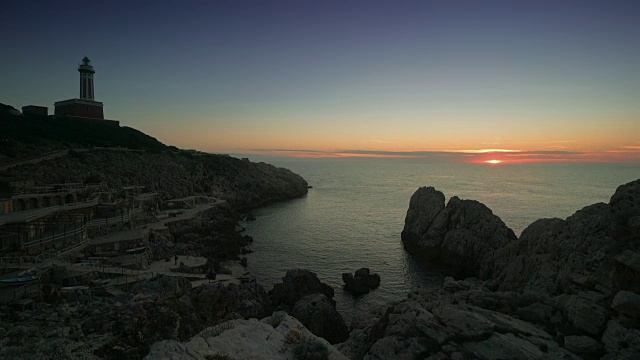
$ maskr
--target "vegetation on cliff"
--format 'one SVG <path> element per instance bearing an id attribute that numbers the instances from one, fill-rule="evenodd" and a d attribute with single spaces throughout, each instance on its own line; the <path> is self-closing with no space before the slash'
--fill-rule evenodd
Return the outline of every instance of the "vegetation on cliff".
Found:
<path id="1" fill-rule="evenodd" d="M 111 124 L 72 118 L 36 116 L 23 116 L 0 112 L 0 127 L 2 131 L 0 135 L 0 160 L 13 160 L 29 156 L 34 156 L 44 152 L 55 150 L 97 147 L 120 147 L 132 149 L 154 150 L 158 151 L 167 150 L 178 150 L 160 142 L 156 139 L 133 128 L 116 126 Z"/>

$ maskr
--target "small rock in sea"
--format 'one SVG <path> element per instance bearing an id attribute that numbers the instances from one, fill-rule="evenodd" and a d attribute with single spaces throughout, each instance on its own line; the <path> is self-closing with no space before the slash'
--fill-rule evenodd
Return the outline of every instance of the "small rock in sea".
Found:
<path id="1" fill-rule="evenodd" d="M 240 259 L 240 263 L 243 267 L 247 267 L 248 263 L 248 262 L 247 258 L 242 258 Z"/>
<path id="2" fill-rule="evenodd" d="M 350 292 L 355 295 L 361 295 L 369 293 L 370 291 L 379 287 L 380 283 L 380 276 L 377 274 L 370 274 L 369 268 L 362 268 L 357 270 L 354 275 L 350 273 L 343 273 L 342 276 L 343 281 L 345 284 L 344 289 Z"/>

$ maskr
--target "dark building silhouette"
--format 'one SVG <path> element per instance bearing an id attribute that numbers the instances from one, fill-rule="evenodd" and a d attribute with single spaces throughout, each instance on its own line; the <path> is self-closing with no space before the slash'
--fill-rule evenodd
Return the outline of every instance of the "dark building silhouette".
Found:
<path id="1" fill-rule="evenodd" d="M 33 115 L 44 116 L 48 116 L 48 109 L 47 107 L 31 105 L 27 105 L 29 106 L 23 106 L 22 109 L 22 114 L 25 115 Z"/>

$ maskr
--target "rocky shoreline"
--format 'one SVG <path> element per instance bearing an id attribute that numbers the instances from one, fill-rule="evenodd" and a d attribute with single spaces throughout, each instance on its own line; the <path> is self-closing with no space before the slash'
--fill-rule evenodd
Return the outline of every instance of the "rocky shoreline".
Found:
<path id="1" fill-rule="evenodd" d="M 250 251 L 251 237 L 238 233 L 241 210 L 301 196 L 307 193 L 307 182 L 301 177 L 286 169 L 225 156 L 191 152 L 130 151 L 106 149 L 94 149 L 85 151 L 70 150 L 67 155 L 41 161 L 36 164 L 27 163 L 3 171 L 1 175 L 13 179 L 28 179 L 37 184 L 85 181 L 107 183 L 111 188 L 144 187 L 146 192 L 160 194 L 161 199 L 197 195 L 203 198 L 217 197 L 216 205 L 182 220 L 169 220 L 161 229 L 152 229 L 148 244 L 149 261 L 163 262 L 176 256 L 175 271 L 184 274 L 193 273 L 192 281 L 180 276 L 157 275 L 151 279 L 102 289 L 94 285 L 102 275 L 83 271 L 83 275 L 59 277 L 55 267 L 50 277 L 42 278 L 40 301 L 25 308 L 15 304 L 0 306 L 0 357 L 10 359 L 36 358 L 41 359 L 140 359 L 147 354 L 151 345 L 160 340 L 186 340 L 208 327 L 233 319 L 266 317 L 271 314 L 271 302 L 266 292 L 243 268 L 247 259 L 240 256 Z M 192 267 L 178 262 L 190 256 L 208 260 L 199 265 Z M 199 280 L 203 273 L 210 280 Z"/>
<path id="2" fill-rule="evenodd" d="M 374 310 L 366 319 L 354 320 L 349 340 L 339 348 L 351 359 L 411 358 L 412 354 L 423 354 L 421 358 L 438 359 L 542 359 L 546 358 L 587 359 L 634 359 L 640 357 L 640 296 L 637 291 L 640 279 L 640 179 L 619 187 L 608 204 L 595 204 L 578 211 L 567 219 L 540 219 L 525 229 L 519 239 L 484 204 L 452 197 L 445 207 L 443 194 L 432 188 L 421 188 L 412 196 L 402 237 L 406 250 L 431 262 L 449 265 L 458 279 L 448 278 L 438 293 L 409 295 L 409 299 Z"/>
<path id="3" fill-rule="evenodd" d="M 542 219 L 529 226 L 519 238 L 483 204 L 453 197 L 445 207 L 443 194 L 432 188 L 421 188 L 412 197 L 402 237 L 408 251 L 429 261 L 450 266 L 454 277 L 448 277 L 436 293 L 413 292 L 404 300 L 372 308 L 368 314 L 354 318 L 346 341 L 334 346 L 348 359 L 637 359 L 640 355 L 640 296 L 637 288 L 640 283 L 640 180 L 619 187 L 609 203 L 588 206 L 567 219 Z M 214 343 L 218 334 L 199 334 L 201 340 L 184 344 L 159 343 L 152 347 L 151 354 L 162 354 L 163 359 L 187 353 L 194 359 L 205 359 L 213 349 L 201 345 Z M 318 285 L 307 287 L 317 281 L 301 276 L 299 286 L 322 296 L 327 290 Z M 246 358 L 240 348 L 226 348 L 223 354 L 228 359 Z M 291 345 L 286 345 L 274 358 L 291 359 Z M 335 349 L 326 345 L 333 355 Z M 268 316 L 263 322 L 270 323 Z"/>
<path id="4" fill-rule="evenodd" d="M 31 310 L 0 306 L 0 357 L 10 359 L 34 358 L 65 359 L 164 359 L 189 357 L 195 359 L 539 359 L 636 359 L 640 354 L 640 180 L 620 186 L 607 204 L 590 205 L 566 219 L 541 219 L 528 226 L 519 238 L 482 203 L 453 197 L 445 204 L 445 195 L 432 188 L 421 188 L 412 196 L 401 237 L 407 251 L 429 263 L 447 265 L 452 273 L 436 293 L 413 292 L 404 300 L 372 308 L 368 314 L 355 317 L 349 326 L 335 309 L 334 290 L 306 269 L 292 269 L 269 291 L 250 277 L 231 283 L 205 282 L 196 287 L 182 277 L 160 276 L 109 292 L 80 291 L 64 295 L 51 286 L 43 295 L 45 301 Z M 302 195 L 307 191 L 308 183 L 292 172 L 269 165 L 205 155 L 204 160 L 188 157 L 169 162 L 166 154 L 156 161 L 151 154 L 95 151 L 58 158 L 38 165 L 42 182 L 65 176 L 82 177 L 97 176 L 107 181 L 136 184 L 151 179 L 150 191 L 168 191 L 167 198 L 201 192 L 225 198 L 232 206 L 210 210 L 192 221 L 179 222 L 168 227 L 166 237 L 152 240 L 157 260 L 174 253 L 210 259 L 199 271 L 221 273 L 226 260 L 237 264 L 252 240 L 236 231 L 241 215 L 234 209 L 246 209 Z M 353 280 L 373 281 L 367 288 L 378 287 L 380 280 L 362 269 L 354 275 L 345 272 L 344 279 L 359 295 L 367 292 Z M 35 171 L 30 164 L 11 169 L 14 177 Z"/>
<path id="5" fill-rule="evenodd" d="M 261 318 L 271 314 L 271 304 L 266 291 L 242 269 L 239 273 L 232 268 L 241 268 L 241 251 L 250 244 L 251 238 L 237 233 L 236 226 L 240 215 L 227 206 L 213 208 L 192 219 L 169 224 L 163 236 L 149 240 L 151 261 L 164 261 L 178 253 L 180 261 L 190 256 L 209 259 L 204 265 L 188 269 L 183 263 L 175 267 L 182 273 L 188 272 L 214 274 L 210 280 L 191 281 L 181 276 L 158 275 L 154 278 L 103 290 L 95 287 L 95 276 L 90 274 L 58 280 L 56 269 L 42 287 L 42 299 L 31 308 L 21 309 L 13 305 L 0 305 L 0 357 L 8 359 L 119 359 L 126 358 L 139 359 L 145 356 L 154 342 L 167 339 L 186 340 L 206 328 L 232 319 L 247 318 Z M 63 286 L 76 286 L 74 291 L 64 291 Z"/>

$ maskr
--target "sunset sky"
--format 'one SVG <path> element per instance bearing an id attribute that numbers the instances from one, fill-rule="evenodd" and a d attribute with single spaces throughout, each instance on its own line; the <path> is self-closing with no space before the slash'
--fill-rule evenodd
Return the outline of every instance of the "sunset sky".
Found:
<path id="1" fill-rule="evenodd" d="M 475 162 L 497 159 L 507 162 L 570 161 L 640 161 L 640 1 L 474 1 L 174 1 L 11 1 L 4 2 L 0 33 L 0 102 L 19 107 L 30 104 L 47 106 L 52 114 L 53 102 L 79 96 L 77 64 L 87 54 L 96 69 L 95 84 L 96 99 L 105 103 L 105 117 L 141 130 L 168 144 L 212 152 L 290 156 L 352 156 L 421 157 L 436 161 Z"/>

